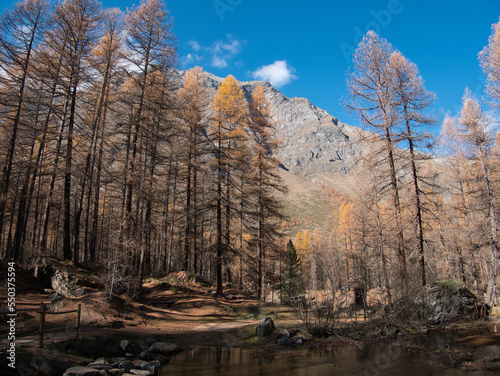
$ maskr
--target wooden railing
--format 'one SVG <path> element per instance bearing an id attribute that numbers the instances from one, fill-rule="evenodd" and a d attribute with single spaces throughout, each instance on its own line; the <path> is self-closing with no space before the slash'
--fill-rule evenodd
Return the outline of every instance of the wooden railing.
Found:
<path id="1" fill-rule="evenodd" d="M 81 309 L 81 304 L 78 304 L 77 309 L 65 311 L 53 312 L 47 312 L 47 303 L 41 302 L 38 308 L 17 308 L 17 306 L 24 305 L 31 306 L 35 305 L 32 303 L 28 303 L 16 302 L 16 307 L 15 313 L 26 312 L 34 312 L 39 314 L 39 325 L 29 325 L 20 327 L 16 326 L 16 338 L 20 338 L 18 331 L 38 328 L 38 343 L 40 348 L 43 348 L 44 344 L 44 334 L 50 332 L 54 332 L 66 330 L 68 326 L 46 329 L 46 315 L 59 315 L 63 314 L 76 313 L 75 328 L 75 338 L 79 337 L 80 331 Z M 0 314 L 8 314 L 14 312 L 3 310 Z M 1 329 L 0 331 L 8 331 L 11 329 L 9 328 Z"/>

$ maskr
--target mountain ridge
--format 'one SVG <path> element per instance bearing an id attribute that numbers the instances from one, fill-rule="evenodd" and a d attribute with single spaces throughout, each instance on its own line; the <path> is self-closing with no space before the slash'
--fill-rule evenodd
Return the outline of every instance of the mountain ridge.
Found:
<path id="1" fill-rule="evenodd" d="M 296 97 L 290 98 L 284 95 L 267 81 L 237 81 L 248 100 L 257 86 L 262 86 L 267 100 L 271 103 L 273 119 L 275 123 L 276 136 L 282 141 L 277 156 L 285 170 L 295 175 L 318 184 L 326 184 L 346 193 L 351 189 L 350 173 L 365 150 L 360 142 L 364 133 L 369 133 L 359 128 L 344 123 L 326 111 L 316 106 L 308 98 Z M 217 90 L 224 79 L 206 71 L 206 86 L 211 96 L 215 96 Z M 184 76 L 185 71 L 178 71 L 180 77 Z"/>

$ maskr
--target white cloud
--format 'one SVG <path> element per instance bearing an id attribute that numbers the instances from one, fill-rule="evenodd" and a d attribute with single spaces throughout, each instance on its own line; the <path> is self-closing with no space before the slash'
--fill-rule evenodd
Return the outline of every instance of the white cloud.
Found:
<path id="1" fill-rule="evenodd" d="M 269 81 L 273 86 L 280 87 L 285 85 L 289 83 L 297 77 L 293 73 L 295 72 L 294 68 L 289 66 L 286 60 L 278 60 L 273 63 L 269 65 L 265 65 L 261 67 L 252 73 L 253 78 L 265 81 Z"/>
<path id="2" fill-rule="evenodd" d="M 229 66 L 237 55 L 242 52 L 243 46 L 245 42 L 234 38 L 232 34 L 227 34 L 225 40 L 218 40 L 214 42 L 209 46 L 200 45 L 197 41 L 191 40 L 187 43 L 191 50 L 191 53 L 189 53 L 181 59 L 181 63 L 185 66 L 191 65 L 194 63 L 198 63 L 204 60 L 209 59 L 211 66 L 218 68 L 225 68 Z"/>
<path id="3" fill-rule="evenodd" d="M 190 53 L 188 54 L 182 58 L 181 59 L 181 64 L 184 65 L 189 65 L 193 64 L 194 60 L 194 58 L 192 54 Z"/>
<path id="4" fill-rule="evenodd" d="M 188 44 L 194 52 L 198 52 L 201 48 L 201 47 L 197 41 L 191 40 L 188 43 Z"/>
<path id="5" fill-rule="evenodd" d="M 233 38 L 234 37 L 230 34 L 226 36 L 226 41 L 218 41 L 214 43 L 214 47 L 213 52 L 216 53 L 227 53 L 231 55 L 235 55 L 241 52 L 242 50 L 242 43 L 239 41 Z"/>
<path id="6" fill-rule="evenodd" d="M 219 68 L 226 68 L 228 65 L 228 63 L 226 59 L 221 57 L 214 54 L 212 57 L 212 66 Z"/>

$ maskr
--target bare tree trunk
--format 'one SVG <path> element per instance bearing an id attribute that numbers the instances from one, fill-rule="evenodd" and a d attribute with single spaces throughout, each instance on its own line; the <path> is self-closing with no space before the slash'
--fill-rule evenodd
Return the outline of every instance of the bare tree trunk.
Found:
<path id="1" fill-rule="evenodd" d="M 380 215 L 380 207 L 379 209 L 378 198 L 375 190 L 375 196 L 374 200 L 376 211 L 377 225 L 379 246 L 379 250 L 381 258 L 384 278 L 387 295 L 388 303 L 388 308 L 391 309 L 392 307 L 392 297 L 390 283 L 388 275 L 388 270 L 384 246 L 383 230 Z"/>
<path id="2" fill-rule="evenodd" d="M 488 285 L 486 295 L 486 303 L 491 306 L 496 303 L 497 275 L 498 273 L 498 260 L 500 257 L 498 247 L 496 211 L 496 200 L 493 192 L 491 180 L 491 172 L 487 162 L 484 150 L 480 147 L 479 149 L 480 153 L 480 160 L 487 193 L 489 213 L 490 227 L 491 258 L 491 268 L 489 275 Z"/>
<path id="3" fill-rule="evenodd" d="M 424 240 L 422 222 L 422 209 L 420 199 L 421 191 L 419 187 L 419 180 L 416 163 L 416 158 L 414 148 L 414 144 L 408 114 L 407 106 L 405 103 L 404 108 L 406 123 L 406 137 L 409 145 L 410 159 L 411 171 L 412 185 L 414 197 L 413 196 L 414 204 L 414 209 L 416 214 L 415 223 L 415 228 L 417 236 L 417 247 L 420 258 L 421 283 L 424 287 L 427 283 L 426 278 L 426 270 L 424 250 Z"/>
<path id="4" fill-rule="evenodd" d="M 398 247 L 397 251 L 400 268 L 400 274 L 403 291 L 403 295 L 405 295 L 408 284 L 408 279 L 406 265 L 406 258 L 401 213 L 401 209 L 395 164 L 393 150 L 392 138 L 388 126 L 385 129 L 385 137 L 386 149 L 388 156 L 390 170 L 391 186 L 393 198 L 393 203 L 395 211 L 396 231 L 397 231 Z"/>
<path id="5" fill-rule="evenodd" d="M 17 94 L 18 99 L 15 108 L 15 112 L 8 146 L 7 153 L 2 171 L 2 176 L 0 182 L 0 248 L 2 244 L 3 226 L 8 193 L 10 186 L 10 182 L 17 140 L 17 134 L 20 123 L 22 110 L 25 100 L 25 90 L 31 61 L 31 57 L 36 37 L 39 30 L 39 25 L 42 21 L 43 13 L 43 8 L 39 7 L 35 9 L 34 22 L 31 26 L 29 40 L 26 47 L 25 54 L 21 64 L 21 77 L 19 83 L 19 88 Z M 25 28 L 29 25 L 23 25 Z M 8 27 L 6 24 L 4 27 Z"/>
<path id="6" fill-rule="evenodd" d="M 40 240 L 40 254 L 44 255 L 47 248 L 48 228 L 50 219 L 50 215 L 54 193 L 55 184 L 57 176 L 57 172 L 59 168 L 59 159 L 62 143 L 64 129 L 66 118 L 67 110 L 67 106 L 70 104 L 68 99 L 65 104 L 62 116 L 61 123 L 56 145 L 54 152 L 55 157 L 53 163 L 52 171 L 50 175 L 49 190 L 46 202 L 44 213 L 42 220 L 42 229 Z M 49 113 L 46 120 L 48 125 L 50 115 Z"/>

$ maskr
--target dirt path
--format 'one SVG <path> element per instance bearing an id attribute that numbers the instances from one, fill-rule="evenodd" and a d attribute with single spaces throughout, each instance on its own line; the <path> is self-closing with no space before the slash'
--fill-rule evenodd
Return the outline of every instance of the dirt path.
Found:
<path id="1" fill-rule="evenodd" d="M 196 332 L 209 331 L 227 331 L 241 328 L 252 325 L 255 326 L 258 322 L 258 320 L 236 320 L 236 321 L 221 323 L 209 323 L 198 326 L 192 329 Z"/>

